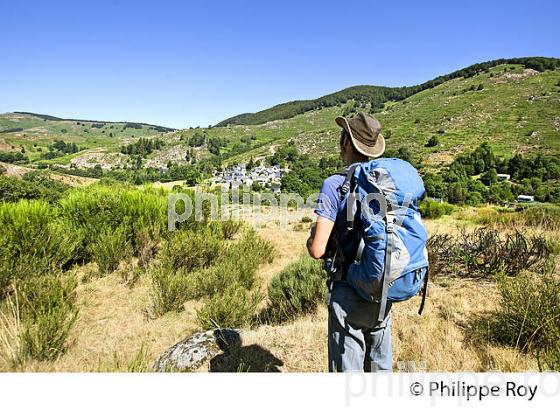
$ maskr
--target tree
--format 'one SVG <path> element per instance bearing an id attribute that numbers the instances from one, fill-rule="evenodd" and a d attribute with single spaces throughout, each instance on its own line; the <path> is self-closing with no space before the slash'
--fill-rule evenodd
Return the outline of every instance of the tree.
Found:
<path id="1" fill-rule="evenodd" d="M 253 156 L 251 156 L 246 166 L 246 169 L 250 171 L 251 170 L 255 167 L 254 160 Z"/>
<path id="2" fill-rule="evenodd" d="M 492 185 L 489 189 L 487 195 L 487 201 L 494 203 L 503 203 L 513 201 L 515 197 L 514 196 L 509 185 L 505 182 L 501 182 Z"/>
<path id="3" fill-rule="evenodd" d="M 474 174 L 477 175 L 485 171 L 486 165 L 485 161 L 481 158 L 478 158 L 474 163 Z"/>
<path id="4" fill-rule="evenodd" d="M 448 192 L 447 197 L 449 202 L 455 204 L 464 204 L 468 197 L 468 190 L 464 183 L 460 182 L 456 182 L 448 185 Z"/>
<path id="5" fill-rule="evenodd" d="M 447 185 L 441 175 L 430 173 L 426 173 L 423 177 L 424 187 L 425 185 L 426 196 L 434 198 L 445 198 L 447 195 Z"/>
<path id="6" fill-rule="evenodd" d="M 425 146 L 428 147 L 434 147 L 438 145 L 439 143 L 439 141 L 436 135 L 433 135 L 427 142 Z"/>
<path id="7" fill-rule="evenodd" d="M 481 182 L 485 184 L 486 186 L 490 186 L 499 180 L 498 179 L 497 173 L 495 168 L 491 168 L 485 173 L 481 176 Z"/>

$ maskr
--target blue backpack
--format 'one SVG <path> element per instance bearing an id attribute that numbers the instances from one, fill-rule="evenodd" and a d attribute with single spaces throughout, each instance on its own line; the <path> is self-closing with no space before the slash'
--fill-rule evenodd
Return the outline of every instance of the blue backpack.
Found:
<path id="1" fill-rule="evenodd" d="M 354 229 L 354 224 L 359 221 L 359 228 L 357 233 L 360 237 L 355 259 L 348 267 L 346 279 L 361 297 L 368 301 L 380 304 L 379 321 L 384 320 L 387 301 L 395 302 L 404 301 L 418 294 L 423 284 L 424 288 L 419 314 L 422 313 L 425 301 L 428 278 L 427 232 L 418 209 L 417 202 L 425 192 L 423 181 L 414 167 L 404 160 L 393 158 L 381 158 L 350 167 L 343 184 L 339 189 L 341 197 L 348 195 L 347 212 L 348 229 Z"/>

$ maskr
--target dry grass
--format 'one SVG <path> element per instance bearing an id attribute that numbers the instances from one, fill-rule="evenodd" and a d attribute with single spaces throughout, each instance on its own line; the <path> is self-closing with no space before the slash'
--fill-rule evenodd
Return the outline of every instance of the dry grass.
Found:
<path id="1" fill-rule="evenodd" d="M 449 284 L 431 284 L 426 308 L 422 316 L 418 316 L 419 297 L 393 306 L 393 362 L 396 370 L 398 362 L 407 362 L 426 363 L 427 371 L 487 371 L 491 370 L 512 371 L 538 371 L 537 361 L 530 356 L 522 354 L 512 348 L 506 348 L 493 344 L 476 323 L 476 318 L 492 313 L 496 307 L 497 295 L 495 285 L 488 283 L 479 283 L 466 280 L 459 280 Z M 268 352 L 281 363 L 279 370 L 287 372 L 324 372 L 327 368 L 327 309 L 323 306 L 316 314 L 307 316 L 286 325 L 278 326 L 262 326 L 243 335 L 243 346 L 250 347 L 256 345 Z M 243 363 L 250 368 L 252 363 L 244 363 L 243 347 L 239 352 L 233 352 L 229 360 L 234 363 Z M 210 365 L 206 365 L 200 371 L 210 371 Z M 236 371 L 235 365 L 228 370 Z M 270 360 L 270 356 L 265 356 L 265 360 Z"/>
<path id="2" fill-rule="evenodd" d="M 150 303 L 148 279 L 142 275 L 132 288 L 122 281 L 122 272 L 115 272 L 105 277 L 92 277 L 78 286 L 80 314 L 70 336 L 70 345 L 66 353 L 53 362 L 28 362 L 15 368 L 0 362 L 0 370 L 49 371 L 121 371 L 145 369 L 140 363 L 151 363 L 166 348 L 200 329 L 196 321 L 196 309 L 202 306 L 197 302 L 187 302 L 182 313 L 170 313 L 155 319 L 150 317 L 146 310 Z M 495 312 L 499 300 L 495 282 L 461 279 L 440 278 L 430 284 L 426 308 L 422 316 L 417 316 L 418 298 L 394 306 L 393 330 L 393 348 L 395 369 L 398 361 L 426 362 L 428 371 L 484 371 L 494 369 L 509 371 L 538 370 L 536 360 L 513 349 L 491 343 L 483 318 Z M 244 333 L 242 356 L 225 357 L 226 369 L 233 371 L 262 370 L 276 370 L 294 372 L 323 372 L 327 370 L 327 308 L 322 306 L 317 312 L 281 326 L 263 325 Z M 273 221 L 258 229 L 259 234 L 273 242 L 277 252 L 274 262 L 259 269 L 259 274 L 264 280 L 265 289 L 271 277 L 299 256 L 304 249 L 307 230 L 296 229 L 296 222 L 282 232 Z M 451 233 L 466 222 L 447 217 L 427 223 L 430 233 Z M 81 276 L 93 267 L 88 266 L 80 269 Z M 212 367 L 208 365 L 199 370 L 208 371 Z"/>
<path id="3" fill-rule="evenodd" d="M 22 331 L 22 327 L 19 309 L 19 301 L 16 293 L 12 296 L 8 296 L 4 309 L 0 309 L 0 369 L 13 367 L 18 364 L 21 350 L 20 335 Z"/>

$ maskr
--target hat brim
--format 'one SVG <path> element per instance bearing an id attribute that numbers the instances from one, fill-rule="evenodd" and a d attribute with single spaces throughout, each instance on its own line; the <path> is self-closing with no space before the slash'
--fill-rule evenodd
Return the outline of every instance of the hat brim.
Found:
<path id="1" fill-rule="evenodd" d="M 376 143 L 372 146 L 369 146 L 359 141 L 354 137 L 352 132 L 348 128 L 348 124 L 345 118 L 340 116 L 335 118 L 335 122 L 342 128 L 351 136 L 351 141 L 356 150 L 365 156 L 373 158 L 381 156 L 385 150 L 385 139 L 381 133 L 379 133 Z"/>

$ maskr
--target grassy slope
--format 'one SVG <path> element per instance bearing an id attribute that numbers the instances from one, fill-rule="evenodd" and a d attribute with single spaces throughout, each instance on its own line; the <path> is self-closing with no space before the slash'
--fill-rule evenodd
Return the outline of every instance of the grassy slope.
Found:
<path id="1" fill-rule="evenodd" d="M 489 142 L 499 154 L 510 155 L 515 151 L 545 151 L 551 153 L 558 153 L 560 149 L 560 71 L 546 72 L 524 78 L 518 81 L 504 78 L 503 66 L 492 69 L 489 74 L 482 74 L 469 79 L 458 79 L 447 82 L 433 89 L 424 91 L 392 106 L 387 110 L 377 115 L 385 128 L 391 130 L 390 145 L 407 146 L 419 152 L 429 154 L 437 152 L 444 153 L 452 153 L 473 147 L 485 141 Z M 429 137 L 441 129 L 445 130 L 445 134 L 439 135 L 440 145 L 430 149 L 423 147 Z M 477 87 L 483 83 L 484 89 L 480 91 L 463 91 L 473 86 Z M 523 72 L 519 66 L 513 71 L 508 71 L 509 75 Z"/>
<path id="2" fill-rule="evenodd" d="M 25 149 L 25 154 L 32 160 L 38 159 L 42 153 L 37 148 L 42 148 L 42 152 L 46 152 L 49 144 L 56 140 L 62 140 L 66 142 L 75 142 L 78 146 L 90 149 L 99 148 L 106 150 L 117 150 L 126 141 L 134 137 L 156 136 L 161 134 L 148 125 L 142 125 L 142 129 L 124 128 L 125 123 L 106 123 L 100 128 L 92 128 L 92 122 L 76 120 L 46 120 L 30 114 L 8 113 L 0 115 L 0 131 L 16 128 L 23 128 L 23 131 L 0 133 L 0 151 L 19 151 L 22 145 Z M 53 162 L 69 162 L 71 155 L 53 160 Z M 109 137 L 111 132 L 114 137 Z"/>
<path id="3" fill-rule="evenodd" d="M 434 88 L 423 91 L 397 103 L 388 103 L 383 111 L 375 114 L 389 137 L 387 146 L 391 148 L 407 147 L 433 165 L 450 161 L 455 154 L 471 149 L 485 141 L 489 142 L 499 154 L 509 156 L 516 152 L 545 152 L 553 154 L 560 154 L 560 71 L 549 71 L 518 79 L 514 77 L 524 72 L 522 66 L 505 66 L 501 65 L 471 78 L 451 80 Z M 334 122 L 334 117 L 342 112 L 341 106 L 306 113 L 286 120 L 280 120 L 257 126 L 234 126 L 230 128 L 213 129 L 212 131 L 232 134 L 241 132 L 253 133 L 260 138 L 271 138 L 269 144 L 232 158 L 232 162 L 267 152 L 271 146 L 285 143 L 293 138 L 298 148 L 314 157 L 337 154 L 338 128 Z M 439 135 L 440 144 L 432 149 L 423 146 L 433 134 Z M 463 91 L 478 85 L 483 83 L 484 89 L 480 91 Z M 445 130 L 444 134 L 437 134 L 438 130 Z"/>

